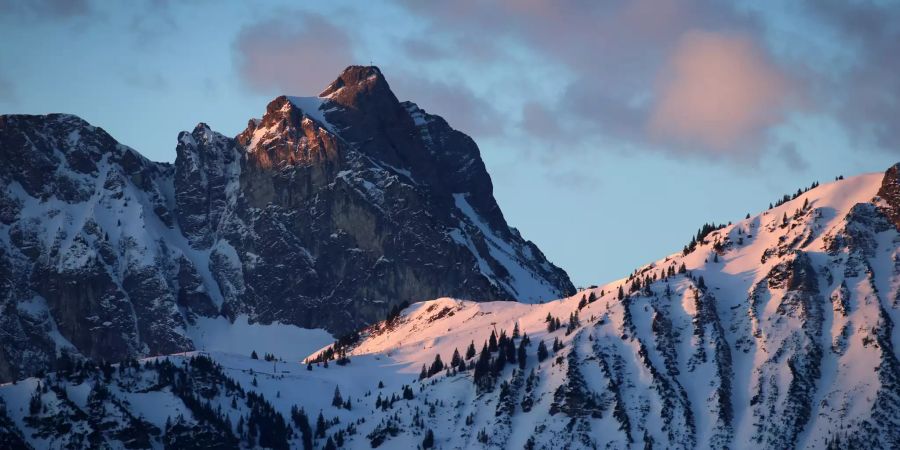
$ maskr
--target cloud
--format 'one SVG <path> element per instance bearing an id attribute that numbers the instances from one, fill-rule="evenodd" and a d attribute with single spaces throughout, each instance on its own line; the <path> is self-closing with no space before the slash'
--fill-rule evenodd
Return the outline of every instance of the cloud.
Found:
<path id="1" fill-rule="evenodd" d="M 347 66 L 354 62 L 350 38 L 345 32 L 318 14 L 299 12 L 255 23 L 242 29 L 233 45 L 235 61 L 240 77 L 249 88 L 266 94 L 279 93 L 305 95 L 315 95 L 323 89 Z"/>
<path id="2" fill-rule="evenodd" d="M 596 141 L 610 142 L 624 148 L 666 152 L 679 157 L 688 156 L 745 161 L 759 157 L 761 146 L 750 145 L 763 142 L 768 128 L 778 124 L 784 110 L 783 98 L 795 87 L 761 45 L 759 17 L 724 2 L 705 0 L 644 0 L 574 3 L 545 0 L 486 2 L 471 0 L 435 4 L 401 0 L 413 14 L 419 15 L 430 27 L 429 35 L 451 42 L 467 36 L 479 35 L 483 47 L 493 50 L 489 59 L 460 50 L 445 56 L 480 73 L 502 66 L 512 77 L 551 66 L 564 75 L 556 79 L 532 77 L 529 86 L 509 88 L 509 92 L 491 92 L 496 96 L 520 96 L 521 120 L 510 123 L 523 134 L 565 145 L 541 146 L 546 151 L 575 151 L 575 146 L 595 146 Z M 557 87 L 558 95 L 538 96 L 548 85 Z M 506 51 L 496 50 L 499 42 Z"/>
<path id="3" fill-rule="evenodd" d="M 389 72 L 385 75 L 391 85 L 392 90 L 400 100 L 411 100 L 429 113 L 440 115 L 454 128 L 470 134 L 486 137 L 499 135 L 505 131 L 506 123 L 495 107 L 489 102 L 477 96 L 464 86 L 431 80 L 408 72 L 400 72 L 395 75 Z"/>
<path id="4" fill-rule="evenodd" d="M 178 14 L 175 9 L 176 5 L 169 0 L 143 0 L 142 2 L 132 1 L 130 7 L 134 11 L 133 16 L 128 23 L 129 31 L 133 37 L 137 48 L 146 49 L 157 43 L 160 39 L 177 34 L 180 28 L 176 19 Z"/>
<path id="5" fill-rule="evenodd" d="M 86 16 L 90 14 L 92 10 L 88 0 L 27 0 L 23 1 L 9 0 L 2 0 L 0 3 L 0 13 L 7 14 L 16 14 L 25 17 L 39 19 L 68 19 Z"/>
<path id="6" fill-rule="evenodd" d="M 782 120 L 791 89 L 788 79 L 747 36 L 701 31 L 691 31 L 684 34 L 672 54 L 667 67 L 662 70 L 655 101 L 647 125 L 652 138 L 671 147 L 718 156 L 736 153 L 744 157 L 758 149 L 764 130 Z"/>
<path id="7" fill-rule="evenodd" d="M 557 115 L 540 103 L 536 102 L 527 102 L 522 109 L 522 115 L 521 128 L 528 134 L 536 135 L 549 140 L 559 138 L 562 133 Z"/>
<path id="8" fill-rule="evenodd" d="M 275 18 L 258 22 L 246 27 L 239 32 L 233 46 L 235 63 L 241 80 L 252 90 L 268 94 L 281 93 L 303 95 L 316 95 L 337 77 L 345 67 L 354 63 L 353 53 L 364 37 L 351 27 L 335 25 L 323 16 L 306 12 L 292 12 Z M 495 107 L 475 94 L 463 84 L 437 79 L 417 70 L 419 65 L 394 64 L 382 68 L 391 87 L 398 99 L 413 101 L 430 113 L 443 116 L 454 128 L 483 137 L 503 133 L 504 123 Z M 446 42 L 433 39 L 406 39 L 395 40 L 396 51 L 414 60 L 432 62 L 447 59 L 463 45 L 471 45 L 468 39 Z"/>
<path id="9" fill-rule="evenodd" d="M 880 149 L 900 154 L 900 129 L 897 125 L 900 109 L 900 56 L 900 10 L 895 2 L 850 2 L 834 0 L 823 0 L 807 7 L 805 14 L 820 21 L 824 27 L 837 35 L 837 41 L 851 49 L 854 61 L 848 69 L 835 76 L 833 68 L 826 64 L 813 67 L 808 74 L 814 84 L 817 97 L 831 100 L 821 102 L 816 106 L 833 114 L 851 133 L 851 137 Z"/>
<path id="10" fill-rule="evenodd" d="M 778 152 L 778 156 L 789 169 L 799 172 L 806 171 L 809 167 L 809 163 L 805 160 L 797 149 L 796 144 L 792 143 L 785 143 L 780 148 Z"/>
<path id="11" fill-rule="evenodd" d="M 382 68 L 399 98 L 413 100 L 428 111 L 444 116 L 451 125 L 480 138 L 512 133 L 550 156 L 558 152 L 641 151 L 660 153 L 677 158 L 698 158 L 744 164 L 758 162 L 764 154 L 780 158 L 802 171 L 804 149 L 778 142 L 776 130 L 799 112 L 834 116 L 851 135 L 900 151 L 900 129 L 891 122 L 900 115 L 900 58 L 900 10 L 871 2 L 846 2 L 835 0 L 774 8 L 713 0 L 624 0 L 600 2 L 562 2 L 549 0 L 424 2 L 393 0 L 414 28 L 397 27 L 388 39 L 392 58 L 383 58 Z M 353 22 L 367 19 L 361 15 L 336 26 L 324 17 L 307 13 L 290 13 L 244 27 L 234 44 L 235 63 L 242 80 L 253 90 L 269 93 L 315 94 L 352 61 L 354 52 L 371 54 L 363 27 L 352 27 Z M 829 64 L 816 65 L 806 50 L 815 43 L 823 53 L 847 46 L 853 64 L 838 72 Z"/>

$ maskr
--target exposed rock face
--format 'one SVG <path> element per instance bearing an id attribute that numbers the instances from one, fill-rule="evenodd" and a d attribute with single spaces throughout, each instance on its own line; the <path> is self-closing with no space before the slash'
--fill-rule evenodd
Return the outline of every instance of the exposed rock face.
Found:
<path id="1" fill-rule="evenodd" d="M 207 125 L 200 123 L 192 133 L 182 132 L 179 136 L 176 151 L 177 157 L 175 165 L 175 190 L 176 212 L 179 226 L 184 236 L 188 238 L 192 245 L 199 248 L 207 248 L 212 244 L 216 228 L 227 208 L 229 197 L 228 187 L 239 170 L 240 154 L 234 141 L 211 131 Z M 230 192 L 232 197 L 238 193 Z M 237 186 L 233 183 L 232 188 Z"/>
<path id="2" fill-rule="evenodd" d="M 112 360 L 192 349 L 188 329 L 196 316 L 248 315 L 251 321 L 290 323 L 306 327 L 323 327 L 337 335 L 383 318 L 391 308 L 401 303 L 446 296 L 484 300 L 538 301 L 562 297 L 575 291 L 565 273 L 547 261 L 538 248 L 507 225 L 493 197 L 491 182 L 474 142 L 441 119 L 396 99 L 378 68 L 350 67 L 317 98 L 278 97 L 269 104 L 263 117 L 233 139 L 214 132 L 204 124 L 178 136 L 175 165 L 151 162 L 74 115 L 0 116 L 0 288 L 0 329 L 0 381 L 55 367 L 60 355 Z"/>
<path id="3" fill-rule="evenodd" d="M 167 230 L 174 222 L 161 186 L 172 171 L 168 165 L 149 162 L 133 150 L 119 144 L 103 131 L 71 115 L 3 116 L 0 120 L 0 157 L 4 162 L 0 171 L 7 214 L 2 227 L 0 277 L 5 285 L 0 294 L 3 307 L 0 359 L 0 379 L 5 380 L 52 367 L 63 352 L 98 359 L 115 360 L 143 354 L 172 352 L 191 348 L 184 332 L 168 261 L 164 258 L 166 243 L 147 228 Z"/>
<path id="4" fill-rule="evenodd" d="M 900 162 L 887 170 L 881 186 L 878 192 L 878 196 L 885 200 L 886 205 L 883 206 L 885 213 L 898 230 L 900 230 Z"/>

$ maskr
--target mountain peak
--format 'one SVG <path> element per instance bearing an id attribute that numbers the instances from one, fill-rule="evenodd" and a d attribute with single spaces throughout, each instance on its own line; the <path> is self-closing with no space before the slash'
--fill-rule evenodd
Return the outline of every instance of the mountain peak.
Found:
<path id="1" fill-rule="evenodd" d="M 355 91 L 363 90 L 369 92 L 384 89 L 390 90 L 384 77 L 380 69 L 375 66 L 369 66 L 351 65 L 344 69 L 340 75 L 319 94 L 320 97 L 326 97 L 331 96 L 339 92 L 348 87 Z"/>
<path id="2" fill-rule="evenodd" d="M 399 101 L 395 96 L 380 69 L 374 66 L 349 66 L 323 91 L 318 95 L 346 108 L 352 110 L 359 110 L 372 112 L 376 110 L 395 109 L 399 107 Z"/>

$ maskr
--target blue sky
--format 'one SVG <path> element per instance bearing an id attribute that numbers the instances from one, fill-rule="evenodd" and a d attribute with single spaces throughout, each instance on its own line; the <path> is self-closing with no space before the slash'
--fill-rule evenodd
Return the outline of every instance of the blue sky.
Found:
<path id="1" fill-rule="evenodd" d="M 0 0 L 0 113 L 75 113 L 156 161 L 173 161 L 177 133 L 202 122 L 227 135 L 237 135 L 277 94 L 318 94 L 347 64 L 378 64 L 400 100 L 411 100 L 476 138 L 494 182 L 495 194 L 508 220 L 583 286 L 625 276 L 636 266 L 680 249 L 704 221 L 727 222 L 761 210 L 785 192 L 842 175 L 881 171 L 900 159 L 900 3 L 886 1 L 752 2 L 643 0 L 596 2 L 525 0 L 516 2 L 464 0 L 434 3 L 401 0 L 313 2 L 134 1 L 58 0 Z"/>

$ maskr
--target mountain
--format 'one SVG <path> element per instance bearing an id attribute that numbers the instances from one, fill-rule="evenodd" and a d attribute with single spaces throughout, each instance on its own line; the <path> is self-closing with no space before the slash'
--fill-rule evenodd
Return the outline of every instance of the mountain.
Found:
<path id="1" fill-rule="evenodd" d="M 440 118 L 395 97 L 378 68 L 350 66 L 318 97 L 279 97 L 270 102 L 262 118 L 250 120 L 247 129 L 231 139 L 202 124 L 178 135 L 175 165 L 149 161 L 102 130 L 72 115 L 0 115 L 0 321 L 0 381 L 57 369 L 71 360 L 115 361 L 194 350 L 208 331 L 199 325 L 219 316 L 240 324 L 284 324 L 323 330 L 339 336 L 379 320 L 410 302 L 444 296 L 482 300 L 543 301 L 574 293 L 566 273 L 549 262 L 537 247 L 508 226 L 492 194 L 493 188 L 475 142 Z"/>
<path id="2" fill-rule="evenodd" d="M 725 226 L 705 225 L 683 250 L 640 267 L 627 277 L 548 303 L 480 302 L 443 298 L 414 304 L 388 319 L 309 354 L 307 364 L 296 361 L 305 337 L 257 339 L 260 333 L 284 333 L 283 325 L 231 331 L 235 343 L 210 340 L 204 351 L 124 363 L 117 366 L 70 363 L 53 376 L 27 379 L 0 389 L 6 412 L 0 414 L 0 442 L 21 443 L 41 448 L 106 444 L 111 447 L 210 446 L 221 448 L 489 448 L 493 449 L 610 448 L 868 448 L 887 449 L 900 447 L 900 369 L 895 324 L 900 316 L 900 231 L 900 168 L 900 164 L 883 173 L 867 174 L 801 190 L 760 214 Z"/>

